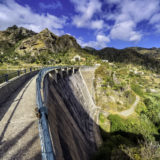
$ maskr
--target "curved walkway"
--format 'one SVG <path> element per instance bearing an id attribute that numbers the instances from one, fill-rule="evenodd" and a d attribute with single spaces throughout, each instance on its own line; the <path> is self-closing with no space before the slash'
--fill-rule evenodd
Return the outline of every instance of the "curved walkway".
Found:
<path id="1" fill-rule="evenodd" d="M 40 160 L 41 158 L 41 149 L 39 135 L 38 124 L 38 120 L 36 116 L 35 117 L 36 99 L 36 76 L 35 76 L 27 82 L 18 90 L 10 97 L 6 103 L 0 106 L 0 159 L 3 160 Z"/>
<path id="2" fill-rule="evenodd" d="M 139 102 L 140 98 L 137 96 L 136 95 L 136 99 L 134 103 L 131 107 L 131 108 L 128 109 L 118 113 L 119 114 L 125 117 L 127 117 L 134 113 L 136 107 Z"/>

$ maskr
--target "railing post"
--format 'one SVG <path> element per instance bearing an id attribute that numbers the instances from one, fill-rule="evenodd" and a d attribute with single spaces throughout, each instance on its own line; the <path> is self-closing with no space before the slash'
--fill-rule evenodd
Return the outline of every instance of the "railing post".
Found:
<path id="1" fill-rule="evenodd" d="M 61 78 L 63 78 L 62 68 L 58 68 L 57 70 Z"/>
<path id="2" fill-rule="evenodd" d="M 26 69 L 25 68 L 24 73 L 26 73 Z"/>
<path id="3" fill-rule="evenodd" d="M 5 77 L 5 81 L 8 82 L 8 74 L 6 74 Z"/>
<path id="4" fill-rule="evenodd" d="M 19 77 L 20 75 L 20 71 L 18 69 L 17 74 Z"/>
<path id="5" fill-rule="evenodd" d="M 30 73 L 32 70 L 32 68 L 30 68 Z"/>

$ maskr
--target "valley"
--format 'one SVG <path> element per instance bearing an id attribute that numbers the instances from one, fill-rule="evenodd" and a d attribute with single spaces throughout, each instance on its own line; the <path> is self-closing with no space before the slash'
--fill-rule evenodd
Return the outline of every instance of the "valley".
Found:
<path id="1" fill-rule="evenodd" d="M 98 118 L 96 122 L 100 129 L 103 142 L 91 158 L 93 160 L 111 159 L 112 160 L 123 159 L 150 160 L 146 158 L 155 159 L 160 156 L 160 149 L 159 145 L 160 135 L 160 87 L 160 74 L 159 70 L 160 66 L 159 55 L 159 48 L 154 48 L 150 49 L 133 47 L 122 49 L 121 50 L 107 47 L 99 50 L 89 47 L 82 48 L 77 42 L 75 38 L 70 35 L 57 36 L 47 29 L 43 30 L 39 34 L 22 27 L 13 26 L 4 31 L 0 31 L 0 69 L 9 70 L 15 70 L 33 67 L 61 66 L 65 65 L 66 66 L 76 65 L 81 66 L 96 66 L 90 73 L 88 70 L 82 70 L 85 74 L 86 82 L 90 94 L 95 103 L 97 111 L 96 113 Z M 146 154 L 149 150 L 153 150 L 150 155 Z"/>
<path id="2" fill-rule="evenodd" d="M 160 109 L 159 107 L 160 103 L 160 92 L 159 87 L 160 83 L 159 74 L 151 71 L 142 66 L 122 63 L 102 63 L 100 67 L 95 71 L 95 89 L 96 105 L 100 107 L 99 122 L 103 139 L 104 141 L 97 154 L 93 159 L 97 160 L 102 159 L 107 159 L 108 156 L 112 159 L 126 159 L 132 156 L 133 159 L 148 159 L 144 156 L 149 156 L 144 154 L 151 146 L 153 143 L 156 147 L 151 156 L 153 160 L 155 156 L 160 156 L 159 151 L 159 147 L 157 143 L 159 140 L 159 134 L 160 124 L 159 126 L 160 116 L 159 117 Z"/>

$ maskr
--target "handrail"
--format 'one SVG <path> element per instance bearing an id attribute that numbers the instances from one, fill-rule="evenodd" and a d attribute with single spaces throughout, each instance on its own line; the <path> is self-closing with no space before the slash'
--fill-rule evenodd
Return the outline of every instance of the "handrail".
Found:
<path id="1" fill-rule="evenodd" d="M 0 75 L 0 83 L 7 82 L 11 79 L 19 76 L 22 74 L 25 74 L 30 72 L 34 70 L 34 71 L 37 70 L 41 69 L 43 67 L 38 68 L 38 67 L 34 68 L 30 68 L 22 70 L 17 70 L 13 72 L 5 74 Z M 7 69 L 6 71 L 8 71 Z"/>
<path id="2" fill-rule="evenodd" d="M 56 67 L 51 67 L 45 68 L 39 71 L 38 78 L 37 76 L 36 83 L 36 98 L 38 110 L 40 114 L 39 125 L 39 130 L 41 145 L 42 156 L 42 160 L 55 160 L 55 155 L 53 151 L 53 148 L 51 139 L 49 130 L 48 121 L 47 117 L 48 113 L 47 107 L 45 106 L 43 100 L 42 101 L 42 96 L 41 94 L 43 90 L 43 83 L 42 83 L 44 78 L 46 74 L 55 69 L 63 69 L 68 67 L 69 68 L 78 68 L 81 66 L 58 66 Z"/>

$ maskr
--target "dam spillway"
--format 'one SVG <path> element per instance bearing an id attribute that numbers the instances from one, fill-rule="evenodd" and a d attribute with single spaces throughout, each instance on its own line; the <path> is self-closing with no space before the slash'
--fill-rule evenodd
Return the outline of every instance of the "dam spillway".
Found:
<path id="1" fill-rule="evenodd" d="M 99 137 L 99 133 L 97 125 L 95 122 L 95 117 L 96 108 L 86 86 L 80 71 L 77 72 L 69 76 L 64 72 L 66 71 L 55 73 L 57 74 L 57 78 L 54 77 L 53 71 L 45 75 L 43 82 L 43 95 L 44 103 L 48 110 L 48 121 L 49 125 L 53 148 L 56 160 L 89 160 L 91 155 L 96 151 L 97 147 L 97 134 Z"/>

